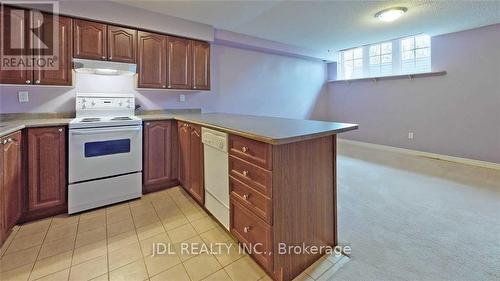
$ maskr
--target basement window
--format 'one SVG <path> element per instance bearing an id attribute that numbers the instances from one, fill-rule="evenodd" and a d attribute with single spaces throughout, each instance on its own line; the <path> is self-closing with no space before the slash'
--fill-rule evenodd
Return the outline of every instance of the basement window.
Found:
<path id="1" fill-rule="evenodd" d="M 340 51 L 337 66 L 338 80 L 343 80 L 360 78 L 379 77 L 430 72 L 431 70 L 431 41 L 429 36 L 424 34 L 420 34 L 413 36 L 397 39 L 385 42 L 377 43 Z"/>

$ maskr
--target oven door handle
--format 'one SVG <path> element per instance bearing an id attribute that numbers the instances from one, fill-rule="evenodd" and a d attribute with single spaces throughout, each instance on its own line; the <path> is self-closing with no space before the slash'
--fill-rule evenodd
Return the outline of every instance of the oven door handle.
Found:
<path id="1" fill-rule="evenodd" d="M 112 129 L 108 128 L 104 129 L 94 130 L 70 130 L 70 134 L 75 135 L 85 135 L 100 134 L 104 133 L 123 132 L 131 132 L 140 131 L 143 129 L 140 127 L 136 127 L 138 128 L 132 128 L 122 129 L 118 128 Z"/>

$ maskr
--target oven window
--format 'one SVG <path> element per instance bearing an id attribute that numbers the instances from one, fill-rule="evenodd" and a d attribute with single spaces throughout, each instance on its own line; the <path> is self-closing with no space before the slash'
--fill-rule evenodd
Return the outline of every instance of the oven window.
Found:
<path id="1" fill-rule="evenodd" d="M 85 143 L 85 157 L 93 157 L 100 156 L 130 152 L 130 139 L 117 139 L 119 140 L 114 140 L 94 142 L 89 142 Z"/>

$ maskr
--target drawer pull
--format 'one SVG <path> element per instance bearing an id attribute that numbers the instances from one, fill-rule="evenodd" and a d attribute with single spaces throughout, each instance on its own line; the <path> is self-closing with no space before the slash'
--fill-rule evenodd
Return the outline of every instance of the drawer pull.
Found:
<path id="1" fill-rule="evenodd" d="M 249 173 L 249 172 L 245 170 L 241 173 L 246 177 L 248 177 Z"/>
<path id="2" fill-rule="evenodd" d="M 251 229 L 251 227 L 249 226 L 245 226 L 243 230 L 244 230 L 245 233 L 248 233 Z"/>
<path id="3" fill-rule="evenodd" d="M 244 194 L 243 197 L 245 200 L 248 200 L 250 196 L 249 194 Z"/>
<path id="4" fill-rule="evenodd" d="M 241 150 L 243 151 L 241 152 L 247 153 L 249 150 L 249 148 L 245 146 L 243 146 Z"/>

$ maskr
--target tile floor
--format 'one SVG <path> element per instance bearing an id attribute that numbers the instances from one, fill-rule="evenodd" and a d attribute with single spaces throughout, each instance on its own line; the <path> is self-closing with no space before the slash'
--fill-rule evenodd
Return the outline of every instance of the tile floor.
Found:
<path id="1" fill-rule="evenodd" d="M 235 280 L 271 280 L 259 266 L 247 255 L 239 252 L 236 241 L 227 233 L 178 186 L 167 190 L 146 195 L 140 199 L 70 216 L 59 216 L 37 221 L 16 227 L 0 251 L 0 281 L 19 280 L 128 280 L 149 280 L 153 281 L 168 280 Z M 322 258 L 299 276 L 295 280 L 326 280 L 349 259 L 331 256 Z M 195 243 L 190 245 L 200 246 L 228 242 L 232 250 L 219 253 L 193 253 L 196 249 L 189 253 L 181 249 L 182 242 Z M 169 254 L 152 256 L 153 244 L 162 242 L 170 247 Z"/>

